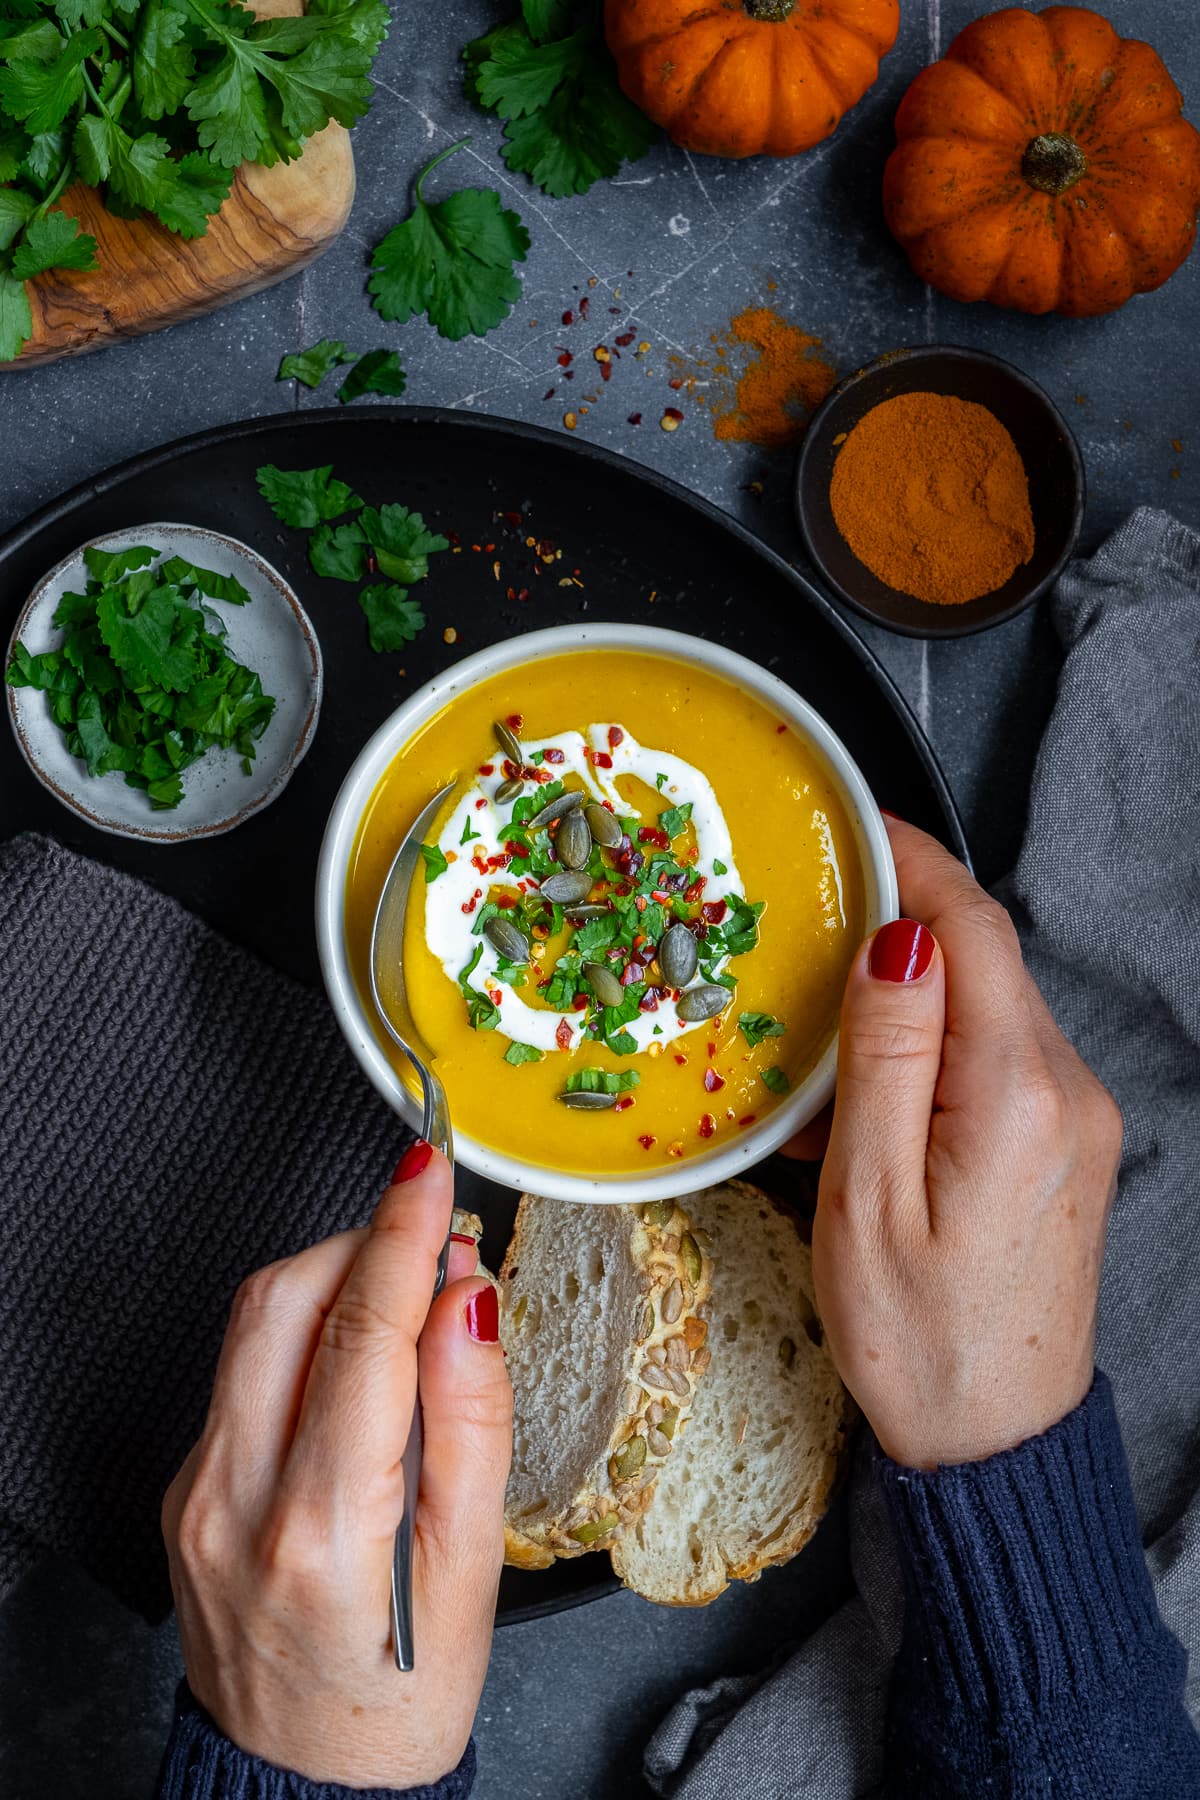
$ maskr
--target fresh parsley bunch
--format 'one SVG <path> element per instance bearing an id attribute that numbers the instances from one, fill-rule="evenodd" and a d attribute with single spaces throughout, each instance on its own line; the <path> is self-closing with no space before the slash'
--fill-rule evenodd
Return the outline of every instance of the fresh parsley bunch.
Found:
<path id="1" fill-rule="evenodd" d="M 121 772 L 127 784 L 145 791 L 154 810 L 172 809 L 183 799 L 182 772 L 215 747 L 236 750 L 248 776 L 256 747 L 274 713 L 275 699 L 263 693 L 260 676 L 228 654 L 225 623 L 205 601 L 246 604 L 251 596 L 238 581 L 176 557 L 156 563 L 160 552 L 149 546 L 131 546 L 120 551 L 84 550 L 84 560 L 91 577 L 83 593 L 63 593 L 52 621 L 64 632 L 61 648 L 33 655 L 18 641 L 6 677 L 9 684 L 42 690 L 71 754 L 86 762 L 90 776 Z"/>
<path id="2" fill-rule="evenodd" d="M 272 164 L 297 158 L 306 140 L 333 120 L 350 127 L 365 111 L 373 90 L 367 75 L 388 27 L 383 0 L 312 0 L 306 17 L 259 20 L 236 0 L 0 0 L 0 361 L 16 358 L 33 327 L 25 281 L 53 268 L 95 269 L 96 243 L 56 202 L 78 181 L 100 190 L 108 210 L 125 218 L 148 212 L 185 239 L 199 237 L 230 192 L 234 172 L 244 161 Z"/>

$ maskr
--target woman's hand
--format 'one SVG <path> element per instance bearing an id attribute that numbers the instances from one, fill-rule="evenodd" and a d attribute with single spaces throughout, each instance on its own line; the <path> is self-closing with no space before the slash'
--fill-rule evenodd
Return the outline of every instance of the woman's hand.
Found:
<path id="1" fill-rule="evenodd" d="M 449 1285 L 431 1308 L 436 1262 L 452 1206 L 452 1175 L 444 1159 L 418 1144 L 402 1160 L 368 1230 L 344 1234 L 250 1276 L 234 1301 L 205 1430 L 164 1499 L 163 1518 L 188 1680 L 195 1696 L 238 1747 L 315 1780 L 397 1788 L 435 1781 L 457 1765 L 465 1751 L 486 1670 L 503 1549 L 502 1506 L 511 1448 L 511 1393 L 497 1336 L 495 1290 L 473 1277 L 475 1249 L 453 1243 Z M 397 1673 L 390 1645 L 389 1599 L 393 1536 L 404 1503 L 401 1461 L 420 1380 L 426 1442 L 416 1525 L 414 1592 L 415 1673 Z"/>
<path id="2" fill-rule="evenodd" d="M 912 918 L 885 927 L 861 949 L 851 971 L 842 1014 L 836 1099 L 814 1230 L 814 1269 L 819 1307 L 838 1368 L 890 1457 L 918 1468 L 980 1459 L 1045 1431 L 1083 1400 L 1092 1380 L 1095 1311 L 1104 1239 L 1120 1156 L 1121 1122 L 1115 1103 L 1062 1036 L 1025 968 L 1009 917 L 935 841 L 905 823 L 888 820 L 903 905 Z"/>

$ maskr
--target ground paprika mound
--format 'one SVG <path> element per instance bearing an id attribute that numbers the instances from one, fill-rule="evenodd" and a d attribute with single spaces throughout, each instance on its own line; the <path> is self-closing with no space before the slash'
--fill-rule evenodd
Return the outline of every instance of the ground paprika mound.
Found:
<path id="1" fill-rule="evenodd" d="M 860 419 L 839 450 L 830 491 L 835 523 L 854 554 L 881 581 L 893 589 L 934 604 L 960 604 L 996 591 L 1033 555 L 1035 540 L 1026 469 L 1009 432 L 986 407 L 950 396 L 914 392 L 882 402 Z"/>
<path id="2" fill-rule="evenodd" d="M 836 369 L 816 353 L 822 348 L 821 340 L 789 322 L 768 306 L 753 306 L 734 316 L 725 331 L 712 335 L 709 352 L 689 358 L 671 357 L 671 366 L 678 372 L 671 386 L 681 388 L 710 410 L 715 438 L 721 441 L 750 443 L 765 449 L 782 449 L 798 443 L 810 417 L 837 381 Z"/>

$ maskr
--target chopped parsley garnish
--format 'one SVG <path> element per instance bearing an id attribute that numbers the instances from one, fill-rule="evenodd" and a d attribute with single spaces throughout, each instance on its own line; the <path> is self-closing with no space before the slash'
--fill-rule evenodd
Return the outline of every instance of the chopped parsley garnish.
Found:
<path id="1" fill-rule="evenodd" d="M 318 388 L 334 367 L 355 361 L 354 354 L 348 351 L 345 341 L 322 339 L 304 351 L 286 355 L 281 360 L 276 379 L 280 381 L 294 379 L 311 389 Z"/>
<path id="2" fill-rule="evenodd" d="M 471 986 L 469 979 L 483 955 L 483 946 L 481 942 L 476 948 L 471 960 L 459 975 L 459 985 L 467 1004 L 469 1025 L 476 1030 L 494 1030 L 500 1018 L 499 1009 L 491 999 Z"/>
<path id="3" fill-rule="evenodd" d="M 363 506 L 364 502 L 343 482 L 333 479 L 333 465 L 307 470 L 284 471 L 270 464 L 258 468 L 256 479 L 260 492 L 281 522 L 296 528 L 314 527 Z"/>
<path id="4" fill-rule="evenodd" d="M 670 808 L 659 815 L 659 826 L 667 835 L 669 839 L 674 840 L 682 834 L 692 815 L 693 804 L 689 802 L 679 806 Z"/>
<path id="5" fill-rule="evenodd" d="M 518 1042 L 514 1040 L 509 1046 L 504 1059 L 509 1064 L 515 1066 L 541 1061 L 543 1057 L 543 1052 L 532 1046 Z"/>
<path id="6" fill-rule="evenodd" d="M 714 874 L 718 876 L 725 876 L 728 872 L 728 868 L 721 860 L 713 858 L 713 866 Z"/>
<path id="7" fill-rule="evenodd" d="M 601 0 L 522 0 L 521 15 L 469 43 L 464 50 L 466 94 L 483 110 L 496 113 L 506 124 L 501 153 L 511 171 L 527 173 L 536 186 L 552 197 L 586 192 L 597 179 L 616 176 L 624 162 L 638 160 L 658 136 L 656 128 L 622 93 L 612 57 L 604 43 Z"/>
<path id="8" fill-rule="evenodd" d="M 778 1095 L 784 1095 L 790 1091 L 790 1082 L 786 1072 L 781 1068 L 777 1066 L 760 1071 L 761 1079 L 770 1091 Z"/>
<path id="9" fill-rule="evenodd" d="M 416 178 L 414 211 L 386 235 L 373 254 L 369 288 L 375 307 L 385 320 L 401 323 L 424 312 L 442 336 L 455 342 L 469 335 L 482 336 L 508 316 L 522 289 L 514 273 L 515 263 L 524 261 L 530 245 L 529 235 L 516 212 L 503 209 L 495 189 L 464 188 L 435 204 L 424 201 L 424 181 L 445 158 L 465 147 L 465 139 L 434 157 Z"/>
<path id="10" fill-rule="evenodd" d="M 657 790 L 661 793 L 667 784 L 668 776 L 661 772 L 656 775 L 656 784 Z"/>
<path id="11" fill-rule="evenodd" d="M 277 703 L 263 692 L 259 676 L 228 654 L 224 621 L 203 603 L 214 598 L 243 605 L 251 598 L 241 583 L 175 557 L 149 568 L 159 553 L 146 545 L 113 552 L 89 548 L 83 555 L 91 578 L 83 594 L 64 593 L 53 618 L 64 634 L 60 648 L 33 655 L 18 641 L 5 677 L 9 685 L 33 687 L 47 693 L 52 716 L 63 732 L 69 753 L 85 762 L 90 776 L 120 772 L 128 785 L 146 791 L 153 810 L 171 810 L 183 799 L 183 772 L 213 748 L 235 750 L 247 775 Z"/>
<path id="12" fill-rule="evenodd" d="M 738 1026 L 748 1046 L 753 1049 L 766 1039 L 783 1036 L 787 1029 L 784 1023 L 765 1013 L 741 1013 L 738 1019 Z"/>
<path id="13" fill-rule="evenodd" d="M 636 1070 L 608 1071 L 596 1068 L 585 1068 L 573 1072 L 567 1077 L 565 1088 L 566 1093 L 591 1092 L 619 1095 L 640 1085 L 640 1075 Z"/>
<path id="14" fill-rule="evenodd" d="M 405 393 L 406 377 L 397 352 L 382 348 L 362 354 L 349 351 L 344 341 L 324 339 L 304 351 L 284 356 L 278 369 L 277 380 L 294 379 L 315 390 L 333 369 L 342 365 L 353 365 L 338 391 L 338 399 L 344 405 L 369 392 L 395 397 Z"/>
<path id="15" fill-rule="evenodd" d="M 425 867 L 425 875 L 427 886 L 448 869 L 448 861 L 438 845 L 421 844 L 419 848 Z"/>
<path id="16" fill-rule="evenodd" d="M 481 837 L 481 833 L 472 830 L 470 817 L 468 816 L 465 820 L 462 834 L 459 841 L 460 846 L 479 839 Z"/>

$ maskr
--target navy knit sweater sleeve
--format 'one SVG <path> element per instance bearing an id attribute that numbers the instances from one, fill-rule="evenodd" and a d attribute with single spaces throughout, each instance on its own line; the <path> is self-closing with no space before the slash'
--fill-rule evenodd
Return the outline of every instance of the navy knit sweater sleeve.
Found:
<path id="1" fill-rule="evenodd" d="M 1044 1435 L 985 1461 L 923 1473 L 881 1459 L 883 1483 L 898 1538 L 905 1585 L 905 1624 L 889 1700 L 885 1800 L 1098 1800 L 1200 1800 L 1200 1742 L 1183 1708 L 1186 1655 L 1159 1615 L 1145 1562 L 1111 1388 L 1100 1373 L 1081 1407 Z"/>
<path id="2" fill-rule="evenodd" d="M 314 1781 L 243 1752 L 227 1739 L 193 1698 L 184 1681 L 178 1691 L 174 1724 L 160 1773 L 155 1800 L 468 1800 L 476 1774 L 476 1756 L 472 1739 L 459 1765 L 435 1784 L 401 1790 L 348 1788 L 338 1784 Z"/>

